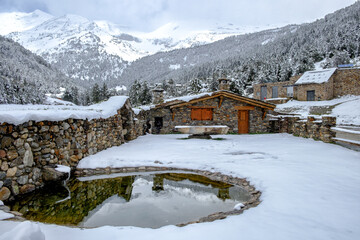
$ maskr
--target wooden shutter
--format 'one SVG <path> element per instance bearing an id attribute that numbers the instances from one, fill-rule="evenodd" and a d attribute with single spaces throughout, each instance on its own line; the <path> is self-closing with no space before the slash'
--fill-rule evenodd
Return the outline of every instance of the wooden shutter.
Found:
<path id="1" fill-rule="evenodd" d="M 213 109 L 209 108 L 195 108 L 191 109 L 191 120 L 213 120 Z"/>
<path id="2" fill-rule="evenodd" d="M 208 108 L 204 108 L 203 110 L 202 108 L 202 120 L 212 120 L 213 118 L 213 113 L 212 109 Z"/>
<path id="3" fill-rule="evenodd" d="M 201 120 L 201 114 L 202 116 L 201 112 L 202 113 L 201 109 L 191 109 L 191 120 Z"/>

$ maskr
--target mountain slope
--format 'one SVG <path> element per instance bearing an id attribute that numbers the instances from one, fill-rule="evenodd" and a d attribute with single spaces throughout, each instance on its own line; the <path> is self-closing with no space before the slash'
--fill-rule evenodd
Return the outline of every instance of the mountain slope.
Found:
<path id="1" fill-rule="evenodd" d="M 57 70 L 53 68 L 41 57 L 34 54 L 17 43 L 9 39 L 0 36 L 0 103 L 39 103 L 43 101 L 46 93 L 59 93 L 59 87 L 70 88 L 75 85 L 81 85 L 68 78 Z"/>

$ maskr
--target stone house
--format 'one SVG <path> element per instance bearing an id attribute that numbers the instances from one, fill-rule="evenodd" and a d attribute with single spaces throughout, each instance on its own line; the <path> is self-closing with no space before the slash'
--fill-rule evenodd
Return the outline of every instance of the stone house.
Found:
<path id="1" fill-rule="evenodd" d="M 208 93 L 171 99 L 156 105 L 150 110 L 148 117 L 148 121 L 152 127 L 152 133 L 159 134 L 171 133 L 175 131 L 175 126 L 183 125 L 190 126 L 202 126 L 225 125 L 229 127 L 229 133 L 257 133 L 270 131 L 269 122 L 266 116 L 267 112 L 274 109 L 275 105 L 258 100 L 242 96 L 228 91 L 229 87 L 228 79 L 220 79 L 219 91 Z M 161 102 L 162 91 L 158 89 L 154 91 L 156 101 Z"/>
<path id="2" fill-rule="evenodd" d="M 346 95 L 360 95 L 360 68 L 332 68 L 306 72 L 302 75 L 292 77 L 289 81 L 281 82 L 258 84 L 254 84 L 254 98 L 261 100 L 266 100 L 275 103 L 281 103 L 292 98 L 301 101 L 307 101 L 330 100 L 334 98 Z"/>

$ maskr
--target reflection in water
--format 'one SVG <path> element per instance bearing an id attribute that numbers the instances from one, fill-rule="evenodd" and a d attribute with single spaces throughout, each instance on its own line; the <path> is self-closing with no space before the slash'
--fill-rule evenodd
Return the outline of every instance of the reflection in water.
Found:
<path id="1" fill-rule="evenodd" d="M 211 180 L 203 176 L 193 174 L 177 173 L 163 173 L 161 174 L 137 175 L 82 181 L 74 178 L 68 182 L 67 187 L 71 192 L 71 198 L 65 199 L 69 196 L 68 189 L 60 186 L 44 189 L 9 204 L 12 210 L 21 212 L 26 219 L 42 222 L 85 227 L 95 227 L 107 225 L 118 226 L 133 226 L 157 228 L 165 225 L 187 223 L 216 212 L 232 210 L 237 203 L 249 200 L 249 194 L 242 188 L 225 183 Z"/>

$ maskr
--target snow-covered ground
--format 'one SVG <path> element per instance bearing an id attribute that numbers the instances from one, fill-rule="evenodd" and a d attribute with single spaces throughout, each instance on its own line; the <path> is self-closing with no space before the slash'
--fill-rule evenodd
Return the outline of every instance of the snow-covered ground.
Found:
<path id="1" fill-rule="evenodd" d="M 246 211 L 242 214 L 213 222 L 189 225 L 185 227 L 166 226 L 159 229 L 154 229 L 131 227 L 102 227 L 90 229 L 82 229 L 37 223 L 4 221 L 0 222 L 0 239 L 26 239 L 24 238 L 14 238 L 20 229 L 40 237 L 44 234 L 46 240 L 79 239 L 212 239 L 315 239 L 357 239 L 360 235 L 360 153 L 335 145 L 284 134 L 248 135 L 224 135 L 222 141 L 194 139 L 186 140 L 178 140 L 186 135 L 147 135 L 120 146 L 111 148 L 81 160 L 79 167 L 134 166 L 164 166 L 201 169 L 247 178 L 256 188 L 262 192 L 260 205 Z"/>
<path id="2" fill-rule="evenodd" d="M 88 106 L 79 106 L 72 104 L 66 104 L 69 102 L 48 98 L 47 102 L 53 105 L 35 105 L 27 104 L 29 105 L 11 104 L 0 104 L 0 123 L 6 122 L 8 123 L 17 125 L 31 120 L 36 121 L 60 121 L 71 118 L 76 119 L 84 119 L 107 118 L 117 114 L 117 110 L 123 107 L 128 97 L 124 96 L 115 96 L 106 101 Z"/>
<path id="3" fill-rule="evenodd" d="M 282 113 L 286 113 L 297 114 L 305 118 L 310 115 L 318 115 L 322 114 L 331 115 L 337 117 L 337 125 L 360 125 L 360 96 L 344 96 L 339 98 L 331 100 L 325 101 L 300 101 L 292 100 L 284 104 L 277 105 L 275 111 Z"/>

